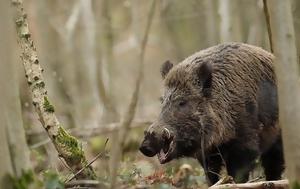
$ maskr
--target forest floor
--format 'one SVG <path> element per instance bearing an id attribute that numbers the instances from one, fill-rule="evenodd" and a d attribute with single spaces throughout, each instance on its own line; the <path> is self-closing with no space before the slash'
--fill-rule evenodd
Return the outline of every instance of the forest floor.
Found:
<path id="1" fill-rule="evenodd" d="M 207 188 L 204 172 L 197 160 L 190 158 L 185 158 L 174 160 L 167 164 L 161 165 L 156 157 L 149 158 L 142 155 L 138 150 L 139 145 L 141 141 L 141 137 L 143 132 L 143 128 L 139 128 L 131 131 L 126 141 L 121 162 L 118 169 L 117 184 L 116 188 L 121 189 L 125 188 L 134 189 L 148 188 L 161 189 L 182 188 L 187 189 L 198 189 Z M 47 146 L 42 146 L 31 151 L 35 174 L 38 179 L 46 189 L 63 189 L 67 179 L 72 178 L 72 173 L 59 157 L 50 157 Z M 109 137 L 109 141 L 107 146 L 105 146 L 106 136 L 95 136 L 97 137 L 81 138 L 81 140 L 88 159 L 92 159 L 106 148 L 104 155 L 95 161 L 92 165 L 97 175 L 102 186 L 101 188 L 109 188 L 110 182 L 111 180 L 109 176 L 109 166 L 110 152 L 112 147 L 110 142 L 114 139 Z M 251 176 L 255 178 L 261 173 L 259 172 Z M 54 159 L 57 164 L 53 166 L 52 160 Z M 34 189 L 36 187 L 30 187 Z"/>

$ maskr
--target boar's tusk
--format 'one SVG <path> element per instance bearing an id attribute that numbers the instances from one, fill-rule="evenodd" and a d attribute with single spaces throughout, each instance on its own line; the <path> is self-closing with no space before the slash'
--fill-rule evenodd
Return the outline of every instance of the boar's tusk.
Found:
<path id="1" fill-rule="evenodd" d="M 168 139 L 172 138 L 171 137 L 171 135 L 169 129 L 165 128 L 163 130 L 165 133 L 166 131 L 168 135 Z"/>

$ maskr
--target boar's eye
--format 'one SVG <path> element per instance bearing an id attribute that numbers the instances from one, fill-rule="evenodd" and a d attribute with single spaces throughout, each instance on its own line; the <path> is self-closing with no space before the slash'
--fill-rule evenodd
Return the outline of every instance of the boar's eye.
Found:
<path id="1" fill-rule="evenodd" d="M 179 104 L 178 102 L 179 107 L 184 107 L 187 103 L 187 101 L 185 100 L 181 100 L 180 102 L 179 100 Z"/>

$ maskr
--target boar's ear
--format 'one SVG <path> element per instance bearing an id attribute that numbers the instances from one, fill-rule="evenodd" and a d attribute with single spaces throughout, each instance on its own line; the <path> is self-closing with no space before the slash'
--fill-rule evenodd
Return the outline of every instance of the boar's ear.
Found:
<path id="1" fill-rule="evenodd" d="M 167 61 L 163 63 L 160 70 L 162 78 L 164 79 L 171 69 L 172 69 L 173 65 L 168 59 Z"/>
<path id="2" fill-rule="evenodd" d="M 203 62 L 201 66 L 197 68 L 197 75 L 199 84 L 201 87 L 203 93 L 206 97 L 210 95 L 212 82 L 212 65 L 210 63 L 206 62 L 204 64 Z"/>

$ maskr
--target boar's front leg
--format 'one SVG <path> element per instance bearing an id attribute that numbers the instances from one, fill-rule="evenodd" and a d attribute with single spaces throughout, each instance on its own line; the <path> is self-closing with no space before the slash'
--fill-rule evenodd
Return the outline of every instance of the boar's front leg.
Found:
<path id="1" fill-rule="evenodd" d="M 205 161 L 203 161 L 202 155 L 200 152 L 199 156 L 197 153 L 197 158 L 200 163 L 204 169 L 208 185 L 210 186 L 216 183 L 219 179 L 219 177 L 222 165 L 223 165 L 223 160 L 219 153 L 214 153 L 206 154 L 205 157 Z"/>

